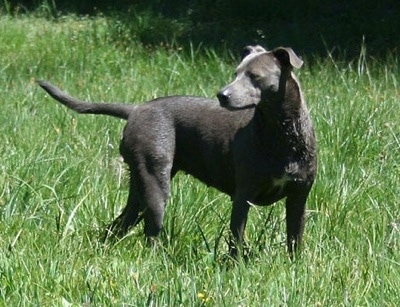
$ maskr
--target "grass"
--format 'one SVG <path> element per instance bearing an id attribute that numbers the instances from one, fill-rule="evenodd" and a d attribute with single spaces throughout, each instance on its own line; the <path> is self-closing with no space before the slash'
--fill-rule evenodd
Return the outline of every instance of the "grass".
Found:
<path id="1" fill-rule="evenodd" d="M 251 211 L 246 234 L 252 253 L 249 261 L 232 265 L 224 261 L 228 231 L 230 204 L 228 197 L 203 185 L 189 176 L 179 175 L 174 181 L 165 219 L 165 227 L 159 248 L 146 248 L 139 226 L 117 244 L 103 246 L 99 240 L 105 225 L 111 221 L 124 206 L 127 196 L 127 177 L 118 155 L 118 142 L 124 122 L 110 118 L 77 115 L 54 102 L 33 82 L 35 78 L 49 79 L 79 98 L 98 101 L 126 101 L 139 103 L 155 97 L 173 94 L 190 94 L 213 97 L 216 91 L 230 80 L 235 64 L 235 57 L 228 52 L 221 54 L 209 50 L 149 49 L 133 42 L 128 46 L 118 46 L 108 35 L 108 20 L 104 18 L 82 18 L 66 17 L 53 22 L 38 18 L 0 16 L 0 120 L 1 124 L 0 206 L 0 306 L 7 306 L 181 306 L 396 306 L 400 295 L 400 210 L 398 196 L 400 192 L 400 129 L 398 123 L 400 88 L 400 67 L 397 55 L 389 55 L 383 60 L 368 57 L 367 46 L 360 46 L 360 57 L 349 63 L 334 58 L 306 59 L 306 65 L 296 73 L 300 78 L 316 128 L 319 143 L 319 174 L 308 202 L 308 218 L 302 256 L 294 262 L 289 262 L 284 245 L 284 210 L 281 202 L 270 208 L 255 207 Z"/>

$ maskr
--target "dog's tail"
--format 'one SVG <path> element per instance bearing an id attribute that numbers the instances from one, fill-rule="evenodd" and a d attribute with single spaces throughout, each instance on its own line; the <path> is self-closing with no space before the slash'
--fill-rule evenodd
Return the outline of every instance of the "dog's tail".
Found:
<path id="1" fill-rule="evenodd" d="M 136 107 L 133 105 L 126 104 L 100 103 L 93 103 L 81 101 L 74 98 L 62 91 L 60 89 L 48 82 L 43 80 L 38 80 L 37 83 L 52 97 L 67 107 L 79 113 L 86 114 L 100 114 L 112 116 L 123 119 L 128 119 L 130 112 Z"/>

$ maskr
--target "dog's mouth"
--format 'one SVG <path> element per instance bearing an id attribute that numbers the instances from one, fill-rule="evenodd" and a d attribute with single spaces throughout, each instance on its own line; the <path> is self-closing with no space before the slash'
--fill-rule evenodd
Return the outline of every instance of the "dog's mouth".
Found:
<path id="1" fill-rule="evenodd" d="M 257 105 L 253 103 L 249 104 L 237 104 L 233 103 L 231 95 L 229 91 L 227 90 L 221 90 L 221 91 L 217 93 L 217 97 L 220 103 L 220 106 L 231 111 L 240 110 L 250 109 L 255 107 Z"/>
<path id="2" fill-rule="evenodd" d="M 237 111 L 242 110 L 251 109 L 256 107 L 256 104 L 250 104 L 242 106 L 234 106 L 229 104 L 221 103 L 221 100 L 220 102 L 220 106 L 230 111 Z"/>

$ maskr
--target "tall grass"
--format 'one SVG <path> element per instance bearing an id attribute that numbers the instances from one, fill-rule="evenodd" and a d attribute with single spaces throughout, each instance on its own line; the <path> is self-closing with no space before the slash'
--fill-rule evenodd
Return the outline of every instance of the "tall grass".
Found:
<path id="1" fill-rule="evenodd" d="M 115 245 L 102 245 L 99 240 L 105 225 L 114 218 L 125 204 L 127 196 L 127 176 L 118 154 L 118 143 L 123 122 L 111 118 L 77 115 L 57 104 L 35 85 L 34 78 L 49 79 L 77 97 L 97 101 L 123 101 L 139 103 L 155 97 L 173 94 L 190 94 L 213 97 L 218 89 L 228 82 L 235 66 L 234 56 L 201 50 L 148 49 L 134 42 L 128 46 L 119 46 L 110 38 L 106 18 L 80 19 L 69 17 L 53 22 L 31 17 L 12 18 L 0 16 L 0 120 L 1 124 L 0 206 L 0 306 L 76 306 L 83 305 L 106 306 L 259 306 L 263 305 L 304 306 L 359 305 L 396 306 L 400 295 L 400 210 L 398 197 L 400 176 L 399 65 L 397 56 L 390 54 L 385 61 L 368 57 L 368 46 L 360 46 L 360 57 L 352 62 L 344 62 L 330 57 L 315 59 L 296 72 L 301 80 L 318 136 L 319 152 L 318 178 L 308 202 L 308 213 L 303 254 L 294 262 L 289 262 L 284 245 L 284 212 L 282 202 L 268 208 L 252 207 L 246 233 L 251 252 L 250 260 L 233 265 L 225 261 L 230 205 L 229 198 L 186 175 L 180 175 L 174 180 L 160 246 L 154 249 L 146 247 L 139 227 Z"/>

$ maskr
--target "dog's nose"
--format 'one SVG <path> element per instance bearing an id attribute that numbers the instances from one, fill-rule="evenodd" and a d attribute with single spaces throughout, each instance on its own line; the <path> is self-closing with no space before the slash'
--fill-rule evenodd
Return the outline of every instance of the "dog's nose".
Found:
<path id="1" fill-rule="evenodd" d="M 227 106 L 229 103 L 229 99 L 231 95 L 230 94 L 228 90 L 220 90 L 222 91 L 218 92 L 217 97 L 219 101 L 222 106 Z"/>

